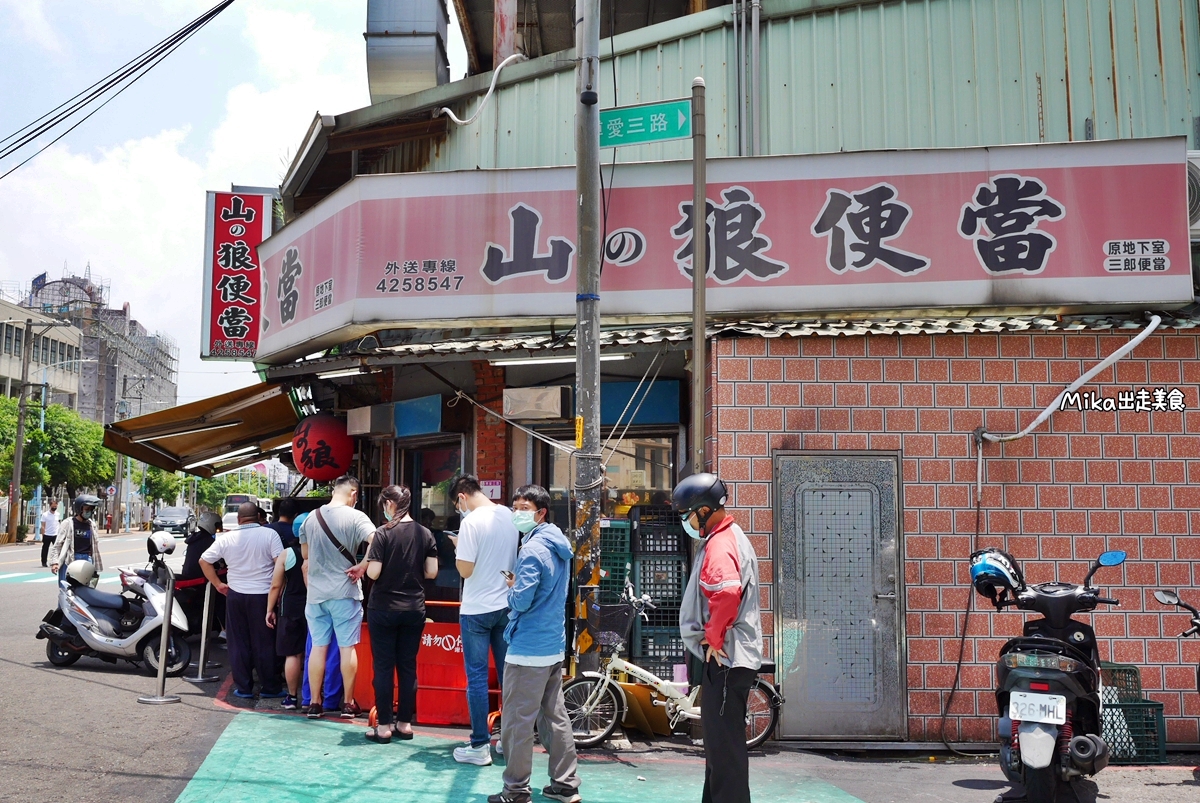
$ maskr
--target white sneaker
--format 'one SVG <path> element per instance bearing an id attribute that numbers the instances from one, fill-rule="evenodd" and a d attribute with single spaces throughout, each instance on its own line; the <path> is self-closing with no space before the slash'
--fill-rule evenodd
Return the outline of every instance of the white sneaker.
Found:
<path id="1" fill-rule="evenodd" d="M 490 743 L 486 743 L 478 747 L 473 747 L 469 745 L 460 746 L 454 750 L 453 755 L 455 760 L 460 763 L 467 763 L 482 766 L 487 766 L 492 764 L 492 760 L 490 747 Z"/>
<path id="2" fill-rule="evenodd" d="M 494 745 L 495 750 L 498 755 L 503 756 L 503 749 L 501 740 L 497 739 Z"/>

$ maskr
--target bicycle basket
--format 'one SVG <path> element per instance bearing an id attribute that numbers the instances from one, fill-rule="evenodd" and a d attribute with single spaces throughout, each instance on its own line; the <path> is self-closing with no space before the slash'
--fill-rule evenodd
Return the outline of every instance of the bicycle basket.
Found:
<path id="1" fill-rule="evenodd" d="M 615 604 L 602 604 L 591 601 L 586 605 L 586 623 L 589 634 L 600 646 L 620 648 L 627 640 L 636 615 L 634 606 L 627 603 Z"/>

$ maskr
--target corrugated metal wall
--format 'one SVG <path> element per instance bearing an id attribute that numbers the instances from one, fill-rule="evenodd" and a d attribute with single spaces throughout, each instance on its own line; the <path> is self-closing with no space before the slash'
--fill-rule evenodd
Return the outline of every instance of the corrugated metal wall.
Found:
<path id="1" fill-rule="evenodd" d="M 1200 26 L 1196 0 L 908 0 L 770 20 L 765 29 L 764 114 L 765 147 L 773 154 L 888 148 L 961 146 L 1087 139 L 1089 124 L 1095 139 L 1193 134 L 1194 101 L 1200 77 Z"/>
<path id="2" fill-rule="evenodd" d="M 766 0 L 762 37 L 764 150 L 771 155 L 888 148 L 943 147 L 1074 140 L 1187 134 L 1194 149 L 1200 90 L 1200 0 L 917 0 L 858 4 L 814 13 L 805 0 Z M 564 60 L 564 71 L 499 89 L 475 125 L 452 129 L 446 141 L 432 147 L 418 142 L 401 146 L 372 168 L 373 172 L 411 169 L 444 170 L 573 164 L 574 66 Z M 737 154 L 735 46 L 729 6 L 705 14 L 723 14 L 727 26 L 695 31 L 616 57 L 618 105 L 688 96 L 692 77 L 703 74 L 708 86 L 709 156 Z M 682 141 L 618 150 L 620 162 L 689 158 L 690 143 Z M 603 59 L 602 105 L 613 106 L 611 61 Z M 457 105 L 457 114 L 467 117 L 480 101 L 477 97 Z"/>

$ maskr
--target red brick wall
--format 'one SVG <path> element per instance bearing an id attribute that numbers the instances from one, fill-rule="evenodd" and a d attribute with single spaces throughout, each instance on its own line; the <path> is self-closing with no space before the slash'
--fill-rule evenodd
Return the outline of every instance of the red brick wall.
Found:
<path id="1" fill-rule="evenodd" d="M 475 472 L 481 480 L 499 480 L 503 482 L 502 499 L 507 499 L 511 489 L 508 475 L 510 446 L 505 422 L 475 407 Z M 505 387 L 504 367 L 491 366 L 487 361 L 472 361 L 476 382 L 475 398 L 478 402 L 497 412 L 503 412 L 503 391 Z"/>
<path id="2" fill-rule="evenodd" d="M 973 493 L 976 469 L 969 433 L 982 424 L 995 433 L 1012 433 L 1025 426 L 1066 385 L 1131 338 L 1131 334 L 1061 333 L 720 339 L 714 343 L 718 472 L 731 485 L 732 507 L 759 552 L 764 585 L 773 579 L 772 452 L 777 449 L 900 450 L 903 460 L 903 482 L 909 732 L 911 739 L 940 739 L 940 714 L 958 654 L 957 634 L 968 591 L 967 566 L 975 524 Z M 1058 412 L 1034 434 L 1018 442 L 985 445 L 984 521 L 979 546 L 1004 545 L 1021 561 L 1028 582 L 1082 581 L 1088 562 L 1105 549 L 1123 549 L 1130 555 L 1124 567 L 1102 570 L 1097 581 L 1123 604 L 1086 617 L 1096 629 L 1103 659 L 1139 665 L 1148 697 L 1164 703 L 1170 742 L 1200 742 L 1200 697 L 1195 688 L 1200 639 L 1179 640 L 1188 618 L 1168 611 L 1151 597 L 1154 588 L 1177 588 L 1194 602 L 1200 601 L 1200 377 L 1196 334 L 1155 334 L 1086 388 L 1110 397 L 1133 388 L 1178 387 L 1185 392 L 1187 412 Z M 953 739 L 994 740 L 993 664 L 1004 640 L 1019 633 L 1026 614 L 981 612 L 978 599 L 965 650 L 967 661 L 946 733 Z M 763 626 L 770 642 L 775 617 L 766 615 Z"/>

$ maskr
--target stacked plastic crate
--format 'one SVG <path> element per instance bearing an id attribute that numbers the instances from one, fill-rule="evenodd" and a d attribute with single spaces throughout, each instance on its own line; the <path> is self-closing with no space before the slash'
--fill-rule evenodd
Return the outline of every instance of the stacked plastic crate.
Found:
<path id="1" fill-rule="evenodd" d="M 686 554 L 686 536 L 678 516 L 670 506 L 641 505 L 631 508 L 629 515 L 632 535 L 634 589 L 638 595 L 648 594 L 657 608 L 646 612 L 647 618 L 638 620 L 635 627 L 632 649 L 633 662 L 667 680 L 672 680 L 675 674 L 674 666 L 686 664 L 686 652 L 679 631 L 680 610 L 688 573 L 688 562 Z"/>

